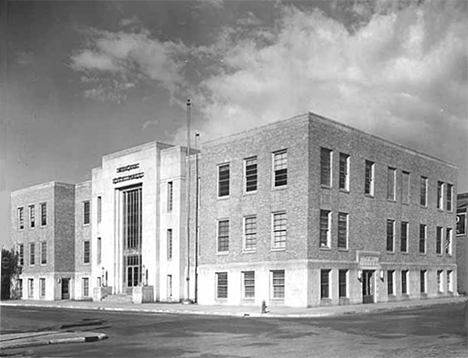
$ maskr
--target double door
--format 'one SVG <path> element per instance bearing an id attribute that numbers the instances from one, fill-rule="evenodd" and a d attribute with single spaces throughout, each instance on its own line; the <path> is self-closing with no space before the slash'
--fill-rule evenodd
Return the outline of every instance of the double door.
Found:
<path id="1" fill-rule="evenodd" d="M 362 275 L 362 291 L 363 303 L 374 303 L 375 299 L 374 297 L 375 295 L 375 285 L 374 270 L 363 270 Z"/>

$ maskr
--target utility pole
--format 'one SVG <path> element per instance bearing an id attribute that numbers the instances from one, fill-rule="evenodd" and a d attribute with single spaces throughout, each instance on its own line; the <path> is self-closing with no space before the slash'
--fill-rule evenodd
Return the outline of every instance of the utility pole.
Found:
<path id="1" fill-rule="evenodd" d="M 199 153 L 198 140 L 200 135 L 197 131 L 195 134 L 196 164 L 196 180 L 195 213 L 195 267 L 194 298 L 196 303 L 198 303 L 198 253 L 199 231 L 199 173 Z"/>
<path id="2" fill-rule="evenodd" d="M 190 210 L 190 193 L 191 171 L 190 159 L 191 145 L 191 101 L 189 98 L 187 101 L 187 143 L 186 166 L 186 212 L 187 219 L 186 226 L 186 268 L 185 297 L 182 303 L 188 304 L 193 303 L 190 297 Z"/>

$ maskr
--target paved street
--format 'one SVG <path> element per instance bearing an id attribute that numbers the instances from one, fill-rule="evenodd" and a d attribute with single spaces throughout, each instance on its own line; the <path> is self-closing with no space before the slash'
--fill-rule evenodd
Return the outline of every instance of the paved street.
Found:
<path id="1" fill-rule="evenodd" d="M 458 303 L 365 314 L 315 318 L 287 318 L 227 317 L 155 314 L 127 312 L 113 312 L 27 307 L 2 307 L 0 328 L 2 333 L 37 330 L 46 328 L 55 329 L 66 324 L 78 326 L 81 322 L 94 321 L 93 332 L 102 332 L 110 337 L 106 340 L 87 343 L 41 346 L 32 348 L 37 357 L 226 357 L 354 357 L 358 358 L 373 357 L 466 357 L 467 352 L 466 333 L 464 326 L 464 304 Z M 8 350 L 1 354 L 22 354 L 23 350 Z"/>

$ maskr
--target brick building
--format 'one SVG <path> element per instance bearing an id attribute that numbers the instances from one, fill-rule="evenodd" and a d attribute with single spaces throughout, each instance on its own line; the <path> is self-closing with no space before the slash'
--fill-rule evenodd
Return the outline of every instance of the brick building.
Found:
<path id="1" fill-rule="evenodd" d="M 455 201 L 457 170 L 453 165 L 319 116 L 310 113 L 235 135 L 203 143 L 200 155 L 190 155 L 188 172 L 186 148 L 153 142 L 104 156 L 100 167 L 92 169 L 90 181 L 74 185 L 49 183 L 13 192 L 11 200 L 12 240 L 25 259 L 23 275 L 24 297 L 51 299 L 95 299 L 128 298 L 135 303 L 158 301 L 178 301 L 189 298 L 203 304 L 259 305 L 264 300 L 268 305 L 307 306 L 349 304 L 455 295 L 457 278 L 456 249 L 453 243 L 456 216 Z M 47 266 L 26 263 L 30 242 L 37 248 L 45 239 L 48 252 Z M 34 204 L 33 217 L 38 217 L 41 203 L 47 203 L 47 225 L 42 228 L 27 228 L 27 209 Z M 46 279 L 46 294 L 41 296 L 39 286 L 42 279 Z M 33 290 L 30 296 L 28 289 L 31 278 Z"/>
<path id="2" fill-rule="evenodd" d="M 72 283 L 75 272 L 75 223 L 74 210 L 75 186 L 70 184 L 50 182 L 19 190 L 11 193 L 11 238 L 20 257 L 20 262 L 23 266 L 20 284 L 23 298 L 52 300 L 69 298 L 74 285 Z"/>
<path id="3" fill-rule="evenodd" d="M 453 165 L 313 114 L 307 114 L 249 131 L 202 144 L 200 170 L 201 186 L 200 237 L 199 302 L 205 304 L 260 304 L 264 299 L 268 305 L 307 306 L 349 304 L 455 295 L 456 270 L 454 246 L 452 242 L 455 226 L 455 204 L 453 194 L 456 190 L 457 170 Z"/>
<path id="4" fill-rule="evenodd" d="M 458 287 L 458 291 L 460 294 L 467 295 L 468 280 L 467 271 L 467 258 L 466 254 L 468 245 L 466 227 L 467 222 L 468 200 L 468 193 L 457 194 L 457 212 L 456 243 L 456 258 L 458 277 L 457 285 Z"/>

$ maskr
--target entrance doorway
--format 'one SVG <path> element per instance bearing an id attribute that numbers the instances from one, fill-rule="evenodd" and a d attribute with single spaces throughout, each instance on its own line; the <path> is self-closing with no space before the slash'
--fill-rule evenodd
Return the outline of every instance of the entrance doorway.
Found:
<path id="1" fill-rule="evenodd" d="M 168 301 L 172 301 L 172 275 L 167 275 L 167 299 Z"/>
<path id="2" fill-rule="evenodd" d="M 374 303 L 374 294 L 375 290 L 374 283 L 374 271 L 372 270 L 363 270 L 362 275 L 362 290 L 363 302 L 364 304 L 369 303 Z"/>
<path id="3" fill-rule="evenodd" d="M 70 278 L 62 278 L 61 281 L 62 281 L 61 292 L 61 298 L 65 300 L 70 299 Z"/>
<path id="4" fill-rule="evenodd" d="M 125 284 L 127 289 L 127 293 L 132 293 L 132 288 L 140 285 L 142 277 L 141 276 L 141 264 L 140 266 L 141 259 L 141 255 L 131 255 L 125 257 L 126 261 L 125 276 Z"/>

